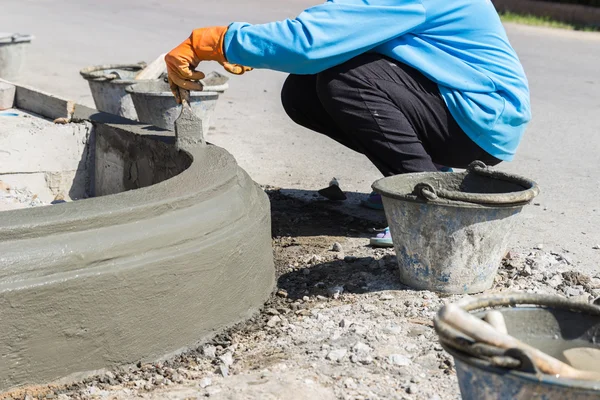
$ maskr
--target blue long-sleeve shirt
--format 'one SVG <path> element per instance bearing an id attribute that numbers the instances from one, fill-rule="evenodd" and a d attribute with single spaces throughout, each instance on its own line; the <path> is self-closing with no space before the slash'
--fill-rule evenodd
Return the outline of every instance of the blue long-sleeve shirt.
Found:
<path id="1" fill-rule="evenodd" d="M 235 23 L 230 25 L 225 37 L 224 50 L 229 62 L 257 68 L 265 68 L 295 74 L 315 74 L 366 52 L 378 52 L 413 67 L 438 84 L 441 94 L 457 123 L 472 140 L 493 156 L 506 161 L 512 160 L 527 124 L 531 118 L 528 82 L 520 62 L 508 39 L 498 16 L 490 0 L 330 0 L 323 4 L 307 9 L 294 19 L 258 25 Z"/>

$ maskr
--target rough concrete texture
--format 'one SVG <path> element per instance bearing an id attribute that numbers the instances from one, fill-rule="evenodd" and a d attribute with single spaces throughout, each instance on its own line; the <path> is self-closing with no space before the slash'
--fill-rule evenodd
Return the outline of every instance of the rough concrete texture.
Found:
<path id="1" fill-rule="evenodd" d="M 74 105 L 71 110 L 76 120 L 90 119 L 94 122 L 84 122 L 59 125 L 19 110 L 1 127 L 0 144 L 9 174 L 3 177 L 39 184 L 42 172 L 48 189 L 61 185 L 65 177 L 55 172 L 75 167 L 75 171 L 88 177 L 85 184 L 103 196 L 55 206 L 0 212 L 0 305 L 3 322 L 0 326 L 0 391 L 20 385 L 42 383 L 75 374 L 143 360 L 154 360 L 180 351 L 253 314 L 273 290 L 274 274 L 270 237 L 270 212 L 268 198 L 225 150 L 214 146 L 193 148 L 185 152 L 176 150 L 172 133 Z M 33 89 L 17 87 L 17 97 L 54 117 L 67 101 L 36 92 L 33 103 L 28 95 Z M 10 189 L 10 183 L 2 182 L 2 190 Z"/>
<path id="2" fill-rule="evenodd" d="M 0 114 L 0 179 L 12 186 L 28 190 L 34 194 L 44 203 L 51 203 L 58 195 L 66 200 L 85 198 L 89 195 L 91 166 L 94 164 L 90 157 L 88 144 L 92 135 L 92 124 L 88 122 L 72 123 L 65 125 L 57 125 L 39 116 L 13 108 L 10 113 Z"/>
<path id="3" fill-rule="evenodd" d="M 274 280 L 270 235 L 269 205 L 266 196 L 236 164 L 233 158 L 222 149 L 211 146 L 190 152 L 194 162 L 181 174 L 153 186 L 118 194 L 48 207 L 3 212 L 0 221 L 0 306 L 3 322 L 0 329 L 0 390 L 20 385 L 47 382 L 73 373 L 157 358 L 189 346 L 224 327 L 248 317 L 259 307 L 271 292 Z"/>
<path id="4" fill-rule="evenodd" d="M 125 191 L 149 186 L 166 180 L 180 173 L 190 166 L 191 159 L 183 156 L 172 144 L 148 139 L 125 129 L 117 129 L 113 126 L 99 124 L 95 131 L 95 166 L 94 196 L 101 196 L 118 193 Z"/>

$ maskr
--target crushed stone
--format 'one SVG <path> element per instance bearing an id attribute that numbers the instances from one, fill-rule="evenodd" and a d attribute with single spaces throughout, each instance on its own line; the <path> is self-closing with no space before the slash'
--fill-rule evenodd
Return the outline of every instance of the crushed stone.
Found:
<path id="1" fill-rule="evenodd" d="M 11 186 L 0 180 L 0 211 L 2 211 L 47 205 L 39 199 L 37 195 L 33 193 L 26 188 L 20 188 Z"/>
<path id="2" fill-rule="evenodd" d="M 274 191 L 268 191 L 272 201 L 274 255 L 278 278 L 278 288 L 261 313 L 246 322 L 218 335 L 200 347 L 160 363 L 143 363 L 117 368 L 104 375 L 95 376 L 67 386 L 43 388 L 27 393 L 26 389 L 12 395 L 14 400 L 23 399 L 26 393 L 34 400 L 44 399 L 49 393 L 63 400 L 123 399 L 228 399 L 235 398 L 252 399 L 281 398 L 283 392 L 286 399 L 460 399 L 453 358 L 440 347 L 431 319 L 443 304 L 456 301 L 463 297 L 443 295 L 425 291 L 415 291 L 400 283 L 393 249 L 375 249 L 364 246 L 374 227 L 370 223 L 355 218 L 349 223 L 346 216 L 293 201 Z M 577 271 L 573 255 L 566 250 L 552 251 L 548 249 L 512 249 L 503 261 L 490 293 L 519 291 L 560 295 L 582 301 L 600 296 L 600 276 L 587 276 Z M 335 243 L 342 245 L 347 258 L 339 259 L 332 250 Z"/>

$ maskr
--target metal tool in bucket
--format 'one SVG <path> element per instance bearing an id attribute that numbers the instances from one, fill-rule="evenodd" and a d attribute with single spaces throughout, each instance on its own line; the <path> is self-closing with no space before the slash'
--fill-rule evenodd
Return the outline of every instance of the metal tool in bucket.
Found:
<path id="1" fill-rule="evenodd" d="M 515 219 L 525 205 L 539 194 L 539 186 L 530 179 L 489 169 L 483 162 L 473 162 L 465 172 L 455 173 L 432 172 L 396 175 L 378 180 L 372 185 L 375 191 L 381 194 L 400 269 L 400 278 L 403 283 L 416 289 L 455 294 L 484 292 L 492 286 L 500 263 L 508 248 L 508 242 Z"/>
<path id="2" fill-rule="evenodd" d="M 442 307 L 433 322 L 442 347 L 454 357 L 461 394 L 464 400 L 484 399 L 509 400 L 588 400 L 600 398 L 600 373 L 566 364 L 565 354 L 575 350 L 588 350 L 593 354 L 600 352 L 600 307 L 591 304 L 575 302 L 556 296 L 523 293 L 470 298 Z M 490 313 L 499 313 L 505 325 L 506 331 L 483 322 Z M 592 362 L 597 369 L 600 358 Z"/>

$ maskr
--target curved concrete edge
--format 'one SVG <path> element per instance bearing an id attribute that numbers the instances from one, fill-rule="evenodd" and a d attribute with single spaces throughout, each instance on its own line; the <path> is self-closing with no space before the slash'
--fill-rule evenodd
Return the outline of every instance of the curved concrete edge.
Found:
<path id="1" fill-rule="evenodd" d="M 200 343 L 226 327 L 244 320 L 259 309 L 272 292 L 275 282 L 271 237 L 270 210 L 268 197 L 237 164 L 229 153 L 214 145 L 189 150 L 190 166 L 180 174 L 148 187 L 81 201 L 36 209 L 3 212 L 0 221 L 0 305 L 2 320 L 0 327 L 0 391 L 25 385 L 42 384 L 75 374 L 143 361 L 157 360 Z"/>

